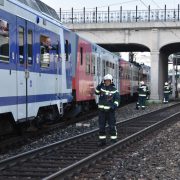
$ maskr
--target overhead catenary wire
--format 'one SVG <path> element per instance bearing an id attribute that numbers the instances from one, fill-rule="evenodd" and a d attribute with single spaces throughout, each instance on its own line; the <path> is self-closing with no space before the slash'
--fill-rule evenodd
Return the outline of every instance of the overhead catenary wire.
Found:
<path id="1" fill-rule="evenodd" d="M 114 3 L 106 5 L 101 6 L 97 6 L 98 9 L 112 7 L 110 6 L 115 6 L 119 5 L 128 4 L 133 2 L 137 2 L 140 0 L 130 0 L 126 1 L 118 3 Z M 91 10 L 97 7 L 92 7 L 90 8 L 86 8 L 87 10 Z M 75 11 L 82 10 L 82 8 L 80 9 L 75 9 L 73 8 Z M 62 10 L 65 11 L 71 11 L 69 10 Z"/>
<path id="2" fill-rule="evenodd" d="M 126 4 L 138 1 L 140 0 L 131 0 L 129 1 L 125 1 L 120 3 L 116 3 L 103 6 L 99 6 L 96 8 L 101 8 L 113 6 Z"/>
<path id="3" fill-rule="evenodd" d="M 114 3 L 107 5 L 99 6 L 95 7 L 98 9 L 108 7 L 120 5 L 126 4 L 134 2 L 139 2 L 145 7 L 148 9 L 149 7 L 149 5 L 142 0 L 130 0 L 126 1 L 118 3 Z M 171 29 L 169 29 L 169 32 L 173 33 L 179 40 L 180 38 L 180 36 L 175 33 L 177 32 L 175 32 Z M 163 9 L 158 5 L 160 4 L 158 4 L 153 0 L 150 1 L 153 2 L 158 8 L 159 9 Z M 166 23 L 162 21 L 159 22 L 161 23 L 166 27 L 167 27 Z M 73 11 L 82 11 L 82 9 L 73 9 Z M 93 10 L 96 8 L 86 8 L 86 10 Z M 69 11 L 70 13 L 69 9 L 68 11 L 63 10 L 63 11 L 61 9 L 61 12 L 67 12 Z M 174 22 L 176 25 L 177 27 L 177 24 L 174 20 Z M 154 12 L 151 10 L 150 8 L 150 12 Z"/>
<path id="4" fill-rule="evenodd" d="M 160 9 L 162 8 L 158 5 L 160 4 L 158 4 L 153 0 L 150 1 L 152 2 Z"/>
<path id="5" fill-rule="evenodd" d="M 170 32 L 175 35 L 178 39 L 180 39 L 180 35 L 179 37 L 172 29 L 169 29 L 169 33 Z M 143 0 L 139 0 L 145 7 L 149 7 L 148 6 L 146 3 L 145 4 Z M 166 27 L 167 27 L 166 23 L 162 21 L 159 22 L 161 23 Z M 159 7 L 160 7 L 156 2 L 155 4 Z M 155 1 L 153 0 L 152 0 L 153 2 Z M 153 11 L 151 10 L 150 10 L 151 12 Z M 175 23 L 177 26 L 176 22 Z"/>

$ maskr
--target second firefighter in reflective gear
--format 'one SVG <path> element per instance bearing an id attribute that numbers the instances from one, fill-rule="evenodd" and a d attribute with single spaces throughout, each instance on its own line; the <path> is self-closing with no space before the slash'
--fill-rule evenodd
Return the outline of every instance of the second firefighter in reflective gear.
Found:
<path id="1" fill-rule="evenodd" d="M 164 89 L 163 87 L 164 95 L 163 103 L 168 103 L 169 101 L 169 96 L 172 92 L 170 85 L 169 86 L 168 82 L 165 82 Z"/>
<path id="2" fill-rule="evenodd" d="M 144 83 L 144 81 L 141 81 L 140 83 L 140 87 L 138 89 L 138 97 L 137 108 L 138 110 L 141 106 L 142 109 L 145 109 L 145 105 L 147 96 L 149 92 L 148 88 Z"/>
<path id="3" fill-rule="evenodd" d="M 112 141 L 116 141 L 117 137 L 116 124 L 115 113 L 115 109 L 119 106 L 119 102 L 120 98 L 119 94 L 113 83 L 112 75 L 108 74 L 105 76 L 104 77 L 104 82 L 103 82 L 96 87 L 95 93 L 98 95 L 99 95 L 99 102 L 98 106 L 99 112 L 99 138 L 101 145 L 105 144 L 106 142 L 106 131 L 105 129 L 106 125 L 106 121 L 108 122 L 109 128 L 110 137 Z"/>

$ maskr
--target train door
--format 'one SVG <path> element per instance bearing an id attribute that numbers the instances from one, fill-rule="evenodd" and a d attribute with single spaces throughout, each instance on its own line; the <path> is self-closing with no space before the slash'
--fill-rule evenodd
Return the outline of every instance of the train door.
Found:
<path id="1" fill-rule="evenodd" d="M 115 66 L 116 68 L 116 72 L 117 84 L 117 88 L 120 93 L 120 82 L 119 69 L 119 59 L 118 62 Z"/>
<path id="2" fill-rule="evenodd" d="M 35 101 L 35 92 L 34 88 L 35 88 L 33 81 L 35 73 L 33 73 L 34 68 L 33 53 L 33 49 L 34 25 L 31 23 L 23 19 L 19 18 L 17 18 L 17 39 L 16 37 L 17 45 L 17 94 L 18 98 L 17 100 L 18 120 L 26 118 L 26 121 L 28 117 L 33 116 L 33 112 L 34 108 L 32 103 Z"/>
<path id="3" fill-rule="evenodd" d="M 71 51 L 72 41 L 73 34 L 71 32 L 67 31 L 64 32 L 65 43 L 64 41 L 65 45 L 65 62 L 66 78 L 66 83 L 67 89 L 71 89 L 72 87 L 72 58 L 71 53 L 72 55 Z"/>
<path id="4" fill-rule="evenodd" d="M 97 56 L 97 72 L 96 70 L 97 74 L 97 83 L 99 84 L 101 80 L 100 77 L 101 77 L 101 73 L 100 60 L 100 53 L 98 53 Z"/>
<path id="5" fill-rule="evenodd" d="M 96 59 L 96 63 L 97 67 L 96 65 L 97 68 L 96 73 L 97 71 L 96 75 L 97 77 L 96 82 L 96 86 L 101 83 L 102 79 L 102 75 L 101 64 L 102 63 L 101 58 L 100 52 L 98 52 L 97 55 Z M 99 97 L 97 96 L 95 96 L 95 100 L 97 104 L 99 101 Z"/>
<path id="6" fill-rule="evenodd" d="M 118 72 L 117 68 L 118 70 L 118 65 L 115 63 L 113 63 L 114 76 L 115 82 L 114 82 L 117 89 L 119 92 L 119 82 L 118 76 Z"/>
<path id="7" fill-rule="evenodd" d="M 17 94 L 16 81 L 16 58 L 15 54 L 16 50 L 15 42 L 16 36 L 15 37 L 16 25 L 16 19 L 13 15 L 8 13 L 4 11 L 0 8 L 0 114 L 2 113 L 11 112 L 15 120 L 17 120 L 17 107 L 16 102 L 17 104 L 17 97 L 16 99 Z M 0 118 L 1 125 L 0 126 L 0 131 L 3 130 L 1 131 L 5 130 L 3 129 L 6 125 L 7 119 L 2 116 L 4 118 Z"/>
<path id="8" fill-rule="evenodd" d="M 58 95 L 56 96 L 60 96 L 61 88 L 60 77 L 59 75 L 61 74 L 61 70 L 60 55 L 59 56 L 60 52 L 59 49 L 60 51 L 60 41 L 58 41 L 56 47 L 57 47 L 56 52 L 54 55 L 55 65 L 56 70 L 55 83 L 55 87 L 56 85 L 55 90 L 56 88 L 55 93 Z M 57 38 L 58 40 L 58 37 Z"/>
<path id="9" fill-rule="evenodd" d="M 133 91 L 135 84 L 136 79 L 134 78 L 135 76 L 134 72 L 135 74 L 135 72 L 133 64 L 130 64 L 129 69 L 129 73 L 127 74 L 130 74 L 130 80 L 129 78 L 130 82 L 130 96 L 133 96 Z"/>

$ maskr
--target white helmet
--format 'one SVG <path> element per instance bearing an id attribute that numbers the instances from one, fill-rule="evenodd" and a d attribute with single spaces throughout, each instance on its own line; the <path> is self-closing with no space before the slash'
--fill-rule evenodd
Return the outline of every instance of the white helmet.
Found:
<path id="1" fill-rule="evenodd" d="M 108 74 L 104 76 L 104 80 L 111 80 L 112 83 L 112 79 L 113 81 L 112 75 Z"/>
<path id="2" fill-rule="evenodd" d="M 140 84 L 143 85 L 144 85 L 144 81 L 141 81 Z"/>
<path id="3" fill-rule="evenodd" d="M 168 85 L 168 82 L 165 82 L 165 85 Z"/>

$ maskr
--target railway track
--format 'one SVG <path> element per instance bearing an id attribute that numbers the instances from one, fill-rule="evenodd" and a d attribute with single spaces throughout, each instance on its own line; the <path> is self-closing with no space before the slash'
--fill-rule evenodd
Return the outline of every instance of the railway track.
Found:
<path id="1" fill-rule="evenodd" d="M 97 111 L 92 111 L 92 112 L 85 114 L 84 113 L 81 117 L 77 117 L 72 119 L 66 119 L 55 124 L 47 125 L 44 126 L 40 129 L 38 129 L 34 127 L 31 128 L 27 131 L 23 130 L 23 131 L 20 136 L 18 133 L 7 134 L 6 136 L 2 136 L 0 140 L 1 140 L 0 148 L 0 152 L 2 153 L 6 152 L 11 149 L 14 149 L 27 144 L 33 139 L 35 141 L 40 138 L 46 134 L 55 130 L 60 129 L 60 130 L 68 126 L 79 122 L 83 122 L 97 115 Z"/>
<path id="2" fill-rule="evenodd" d="M 110 154 L 114 154 L 121 149 L 126 147 L 136 141 L 142 138 L 147 134 L 159 128 L 165 124 L 173 121 L 177 121 L 180 116 L 180 112 L 179 111 L 180 105 L 176 103 L 176 105 L 153 112 L 134 118 L 132 118 L 117 124 L 118 140 L 115 144 L 111 144 L 109 140 L 106 146 L 102 147 L 98 147 L 97 144 L 98 130 L 90 131 L 92 132 L 82 134 L 72 138 L 55 143 L 45 147 L 41 148 L 7 159 L 0 162 L 0 179 L 19 179 L 17 180 L 26 179 L 71 179 L 76 176 L 78 172 L 83 171 L 82 169 L 86 169 L 86 167 L 90 167 L 92 163 L 98 163 Z M 103 164 L 101 168 L 104 168 Z"/>

